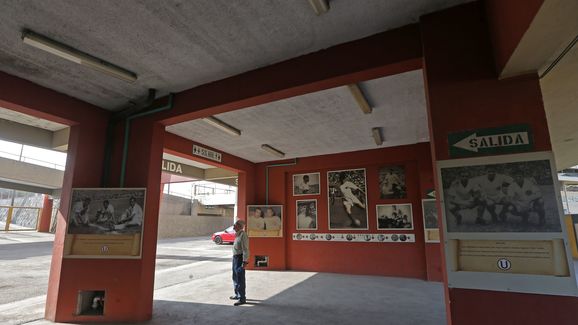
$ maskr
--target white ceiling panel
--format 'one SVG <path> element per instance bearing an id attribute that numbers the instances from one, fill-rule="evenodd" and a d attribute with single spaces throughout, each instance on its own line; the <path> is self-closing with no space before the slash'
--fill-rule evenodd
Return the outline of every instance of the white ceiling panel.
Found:
<path id="1" fill-rule="evenodd" d="M 254 162 L 270 161 L 280 159 L 260 149 L 262 144 L 268 144 L 285 153 L 285 158 L 294 158 L 403 145 L 429 141 L 426 107 L 422 71 L 419 70 L 364 82 L 360 85 L 373 108 L 372 114 L 363 114 L 346 86 L 331 89 L 217 115 L 218 118 L 242 131 L 241 137 L 232 136 L 200 120 L 191 121 L 169 126 L 167 131 Z M 381 127 L 385 140 L 381 147 L 375 144 L 371 131 L 372 127 Z"/>

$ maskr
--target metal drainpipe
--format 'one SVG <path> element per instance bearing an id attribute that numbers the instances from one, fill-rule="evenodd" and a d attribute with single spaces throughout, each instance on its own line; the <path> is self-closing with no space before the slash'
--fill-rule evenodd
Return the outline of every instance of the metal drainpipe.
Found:
<path id="1" fill-rule="evenodd" d="M 103 170 L 101 180 L 101 187 L 107 187 L 110 173 L 112 155 L 112 151 L 114 139 L 114 131 L 115 127 L 120 120 L 145 109 L 154 102 L 156 95 L 156 89 L 148 89 L 148 96 L 145 102 L 140 106 L 135 102 L 131 101 L 129 102 L 130 106 L 118 112 L 114 113 L 112 117 L 110 118 L 107 126 L 106 135 L 104 159 Z"/>
<path id="2" fill-rule="evenodd" d="M 266 196 L 265 205 L 267 205 L 269 204 L 268 200 L 269 184 L 269 168 L 274 167 L 292 166 L 297 164 L 297 158 L 294 158 L 294 161 L 291 163 L 287 163 L 268 165 L 266 167 Z"/>
<path id="3" fill-rule="evenodd" d="M 131 121 L 134 119 L 167 110 L 172 109 L 173 105 L 174 94 L 170 92 L 169 97 L 169 101 L 167 105 L 151 110 L 146 111 L 129 116 L 125 120 L 125 129 L 124 136 L 123 153 L 121 167 L 120 183 L 120 187 L 124 187 L 125 176 L 126 172 L 126 164 L 128 155 L 129 143 L 130 129 Z"/>

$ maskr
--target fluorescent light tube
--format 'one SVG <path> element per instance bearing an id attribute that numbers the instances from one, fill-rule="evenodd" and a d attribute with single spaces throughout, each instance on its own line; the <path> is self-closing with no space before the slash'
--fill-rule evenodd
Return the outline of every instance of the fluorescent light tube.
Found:
<path id="1" fill-rule="evenodd" d="M 309 2 L 316 14 L 317 15 L 319 16 L 320 15 L 328 12 L 330 8 L 329 5 L 328 0 L 309 0 Z"/>
<path id="2" fill-rule="evenodd" d="M 349 84 L 348 87 L 357 104 L 362 111 L 366 114 L 368 114 L 372 113 L 372 109 L 363 93 L 357 84 Z"/>
<path id="3" fill-rule="evenodd" d="M 213 126 L 231 135 L 236 136 L 240 136 L 242 132 L 238 129 L 222 121 L 217 118 L 211 116 L 203 119 L 204 121 Z"/>
<path id="4" fill-rule="evenodd" d="M 268 152 L 275 156 L 280 157 L 278 158 L 283 158 L 285 157 L 285 153 L 269 145 L 265 144 L 264 143 L 261 147 L 263 150 Z"/>
<path id="5" fill-rule="evenodd" d="M 381 128 L 377 127 L 376 128 L 372 128 L 372 135 L 375 141 L 376 145 L 381 146 L 384 140 L 381 132 Z"/>
<path id="6" fill-rule="evenodd" d="M 137 75 L 132 72 L 105 61 L 82 52 L 71 47 L 48 38 L 30 31 L 24 31 L 22 35 L 23 44 L 24 43 L 62 58 L 70 61 L 93 69 L 125 81 L 133 83 L 137 80 Z"/>

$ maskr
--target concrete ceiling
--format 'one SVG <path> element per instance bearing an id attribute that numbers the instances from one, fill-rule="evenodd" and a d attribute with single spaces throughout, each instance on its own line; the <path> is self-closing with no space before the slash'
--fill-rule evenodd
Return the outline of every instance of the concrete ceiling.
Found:
<path id="1" fill-rule="evenodd" d="M 422 71 L 419 70 L 369 81 L 360 84 L 368 100 L 374 108 L 372 114 L 365 114 L 361 111 L 347 87 L 340 87 L 278 101 L 241 110 L 216 115 L 216 117 L 242 131 L 241 137 L 230 135 L 200 120 L 196 120 L 178 124 L 167 127 L 167 131 L 254 162 L 270 161 L 280 159 L 260 149 L 262 144 L 268 144 L 280 150 L 286 154 L 285 158 L 294 158 L 410 144 L 429 141 L 425 96 Z M 372 127 L 381 127 L 385 141 L 380 147 L 375 144 L 371 131 Z"/>
<path id="2" fill-rule="evenodd" d="M 68 127 L 68 126 L 58 123 L 38 118 L 18 112 L 14 111 L 4 108 L 0 107 L 0 120 L 5 120 L 14 122 L 38 128 L 50 131 L 56 131 L 64 129 Z"/>
<path id="3" fill-rule="evenodd" d="M 118 110 L 128 102 L 146 96 L 147 88 L 157 88 L 161 93 L 176 92 L 335 45 L 412 23 L 417 22 L 419 16 L 469 1 L 465 0 L 396 0 L 330 1 L 331 9 L 327 14 L 316 16 L 307 0 L 231 1 L 227 0 L 117 1 L 96 0 L 92 1 L 57 0 L 46 1 L 26 0 L 2 0 L 0 18 L 0 70 L 110 110 Z M 22 43 L 21 34 L 24 27 L 137 73 L 140 79 L 134 84 L 130 84 L 64 60 Z"/>

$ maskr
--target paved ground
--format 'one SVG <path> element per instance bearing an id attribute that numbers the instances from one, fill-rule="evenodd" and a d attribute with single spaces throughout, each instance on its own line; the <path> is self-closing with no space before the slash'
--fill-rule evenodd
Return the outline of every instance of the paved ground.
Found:
<path id="1" fill-rule="evenodd" d="M 441 284 L 409 279 L 302 272 L 249 271 L 247 276 L 249 305 L 234 308 L 228 297 L 232 292 L 230 268 L 230 245 L 217 246 L 204 238 L 186 238 L 159 241 L 155 285 L 154 318 L 148 324 L 272 324 L 425 324 L 445 324 L 445 311 Z M 0 233 L 0 324 L 53 324 L 42 320 L 51 250 L 51 236 L 32 232 Z"/>

